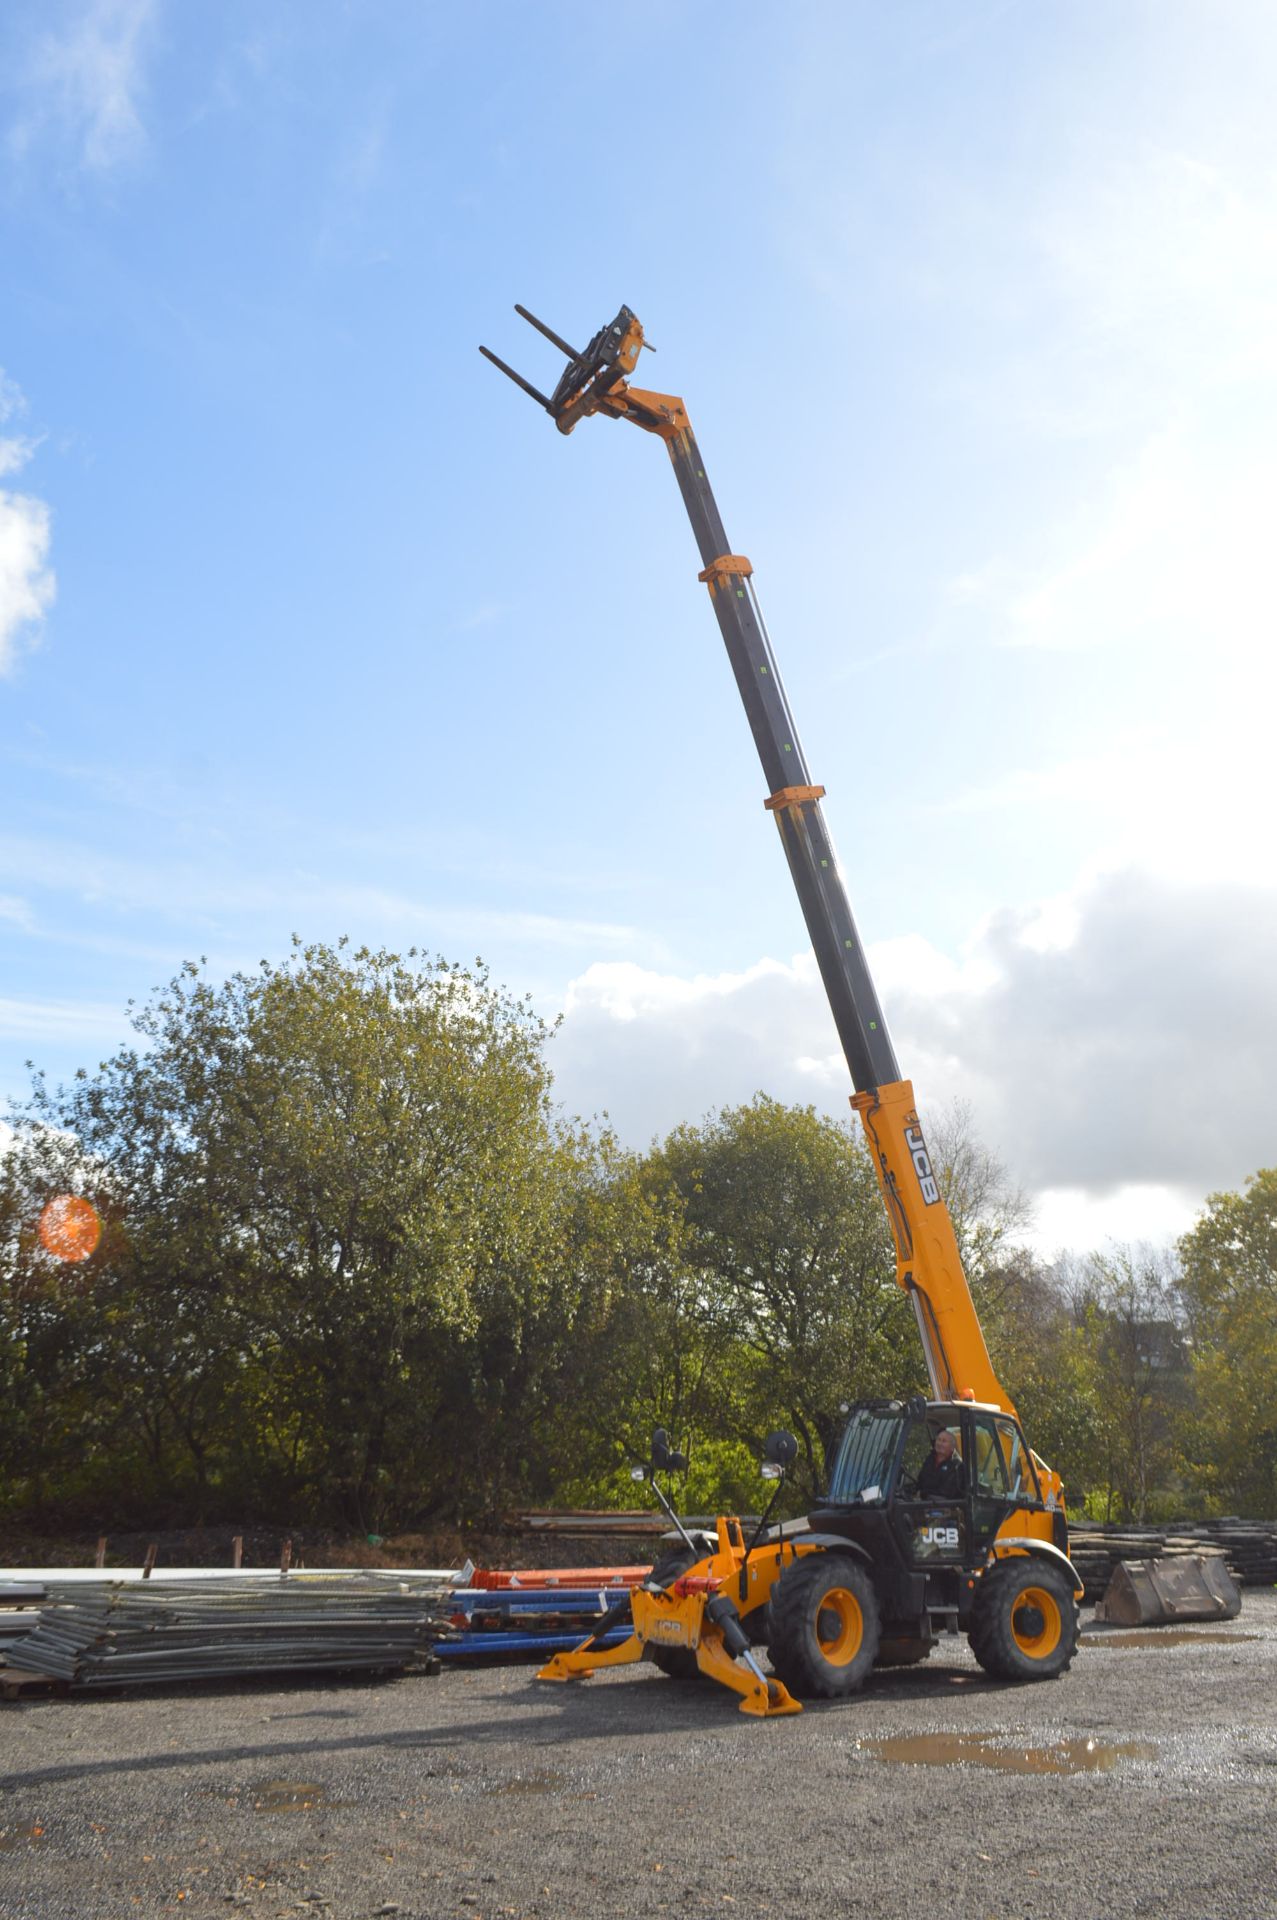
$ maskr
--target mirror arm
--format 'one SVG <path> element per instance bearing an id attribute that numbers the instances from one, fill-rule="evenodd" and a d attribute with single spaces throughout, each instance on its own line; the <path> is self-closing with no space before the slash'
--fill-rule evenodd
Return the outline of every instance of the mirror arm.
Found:
<path id="1" fill-rule="evenodd" d="M 654 1468 L 648 1472 L 649 1483 L 661 1506 L 686 1545 L 692 1550 L 698 1559 L 703 1557 L 700 1550 L 686 1530 L 669 1500 L 657 1482 Z"/>
<path id="2" fill-rule="evenodd" d="M 741 1569 L 743 1574 L 748 1564 L 749 1556 L 758 1543 L 785 1484 L 786 1470 L 782 1467 L 773 1493 L 757 1523 L 750 1540 L 746 1547 Z"/>

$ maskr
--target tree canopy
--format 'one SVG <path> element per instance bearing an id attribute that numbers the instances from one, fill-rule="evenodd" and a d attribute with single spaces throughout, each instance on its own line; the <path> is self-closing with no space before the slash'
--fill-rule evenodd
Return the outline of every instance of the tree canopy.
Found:
<path id="1" fill-rule="evenodd" d="M 796 1499 L 820 1490 L 849 1400 L 924 1388 L 925 1371 L 871 1164 L 855 1125 L 764 1097 L 676 1129 L 646 1154 L 626 1153 L 608 1132 L 567 1122 L 554 1106 L 545 1024 L 476 966 L 351 947 L 297 944 L 286 960 L 218 983 L 194 963 L 134 1014 L 137 1042 L 63 1088 L 37 1081 L 0 1168 L 0 1513 L 94 1525 L 290 1515 L 380 1532 L 392 1524 L 479 1521 L 518 1503 L 624 1504 L 653 1425 L 666 1425 L 690 1454 L 690 1505 L 756 1503 L 758 1442 L 779 1424 L 799 1435 Z M 1072 1503 L 1121 1518 L 1184 1508 L 1273 1512 L 1277 1490 L 1277 1172 L 1259 1172 L 1241 1194 L 1215 1195 L 1175 1257 L 1120 1247 L 1051 1272 L 1024 1248 L 1025 1203 L 960 1108 L 931 1122 L 932 1145 L 992 1354 L 1036 1448 L 1064 1472 Z"/>

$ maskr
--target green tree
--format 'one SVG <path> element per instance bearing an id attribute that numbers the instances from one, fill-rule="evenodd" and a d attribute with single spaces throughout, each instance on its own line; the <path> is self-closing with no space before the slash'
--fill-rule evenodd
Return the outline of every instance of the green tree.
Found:
<path id="1" fill-rule="evenodd" d="M 823 1480 L 842 1427 L 841 1405 L 863 1394 L 914 1390 L 922 1367 L 909 1306 L 897 1286 L 887 1221 L 872 1164 L 857 1134 L 808 1107 L 787 1107 L 760 1094 L 748 1105 L 724 1111 L 701 1125 L 679 1128 L 649 1157 L 648 1179 L 671 1185 L 681 1201 L 686 1225 L 685 1257 L 697 1276 L 698 1296 L 718 1336 L 720 1431 L 739 1441 L 756 1440 L 772 1425 L 789 1425 L 800 1439 L 800 1482 L 809 1493 Z"/>
<path id="2" fill-rule="evenodd" d="M 1105 1485 L 1109 1452 L 1104 1439 L 1104 1405 L 1097 1349 L 1086 1327 L 1078 1322 L 1063 1275 L 1039 1264 L 1025 1248 L 1005 1248 L 999 1265 L 984 1276 L 983 1317 L 998 1376 L 1014 1402 L 1030 1445 L 1062 1476 L 1070 1508 L 1081 1510 L 1094 1488 Z"/>
<path id="3" fill-rule="evenodd" d="M 741 1355 L 723 1293 L 690 1257 L 682 1197 L 648 1161 L 612 1152 L 606 1178 L 589 1196 L 583 1215 L 592 1285 L 582 1295 L 585 1310 L 572 1326 L 565 1378 L 555 1403 L 572 1414 L 558 1420 L 571 1448 L 552 1483 L 559 1499 L 589 1505 L 632 1505 L 631 1467 L 647 1459 L 653 1426 L 664 1425 L 688 1453 L 691 1469 L 679 1492 L 684 1504 L 697 1509 L 719 1504 L 751 1506 L 759 1493 L 756 1466 L 749 1448 L 740 1441 Z"/>
<path id="4" fill-rule="evenodd" d="M 493 989 L 482 970 L 341 946 L 297 946 L 288 962 L 215 985 L 193 964 L 134 1018 L 143 1041 L 61 1090 L 38 1083 L 16 1149 L 31 1192 L 92 1178 L 111 1228 L 92 1262 L 95 1366 L 109 1378 L 113 1404 L 156 1482 L 198 1500 L 291 1501 L 372 1528 L 405 1511 L 458 1512 L 495 1498 L 518 1477 L 509 1452 L 538 1385 L 537 1343 L 560 1299 L 561 1256 L 589 1143 L 555 1125 L 543 1049 L 545 1030 L 526 1004 Z"/>
<path id="5" fill-rule="evenodd" d="M 1105 1488 L 1105 1517 L 1144 1521 L 1183 1502 L 1184 1446 L 1192 1408 L 1192 1368 L 1175 1260 L 1156 1248 L 1120 1245 L 1090 1256 L 1074 1271 L 1073 1310 L 1090 1352 L 1095 1399 L 1096 1482 Z"/>
<path id="6" fill-rule="evenodd" d="M 1193 1338 L 1200 1414 L 1196 1435 L 1199 1480 L 1215 1507 L 1263 1516 L 1277 1514 L 1277 1168 L 1253 1174 L 1243 1192 L 1212 1194 L 1200 1219 L 1179 1242 L 1183 1289 Z"/>

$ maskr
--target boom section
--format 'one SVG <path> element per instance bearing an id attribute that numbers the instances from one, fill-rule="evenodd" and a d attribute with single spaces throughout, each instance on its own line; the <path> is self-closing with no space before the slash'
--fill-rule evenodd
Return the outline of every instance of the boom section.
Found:
<path id="1" fill-rule="evenodd" d="M 813 783 L 756 595 L 751 561 L 731 550 L 691 425 L 666 437 L 666 444 L 702 560 L 702 571 L 769 790 L 764 804 L 773 814 L 854 1086 L 866 1090 L 899 1079 L 899 1068 L 821 806 L 824 788 Z"/>
<path id="2" fill-rule="evenodd" d="M 706 584 L 768 786 L 765 806 L 774 816 L 855 1091 L 852 1102 L 865 1130 L 894 1235 L 898 1282 L 912 1299 L 935 1400 L 967 1398 L 1015 1410 L 994 1373 L 965 1276 L 951 1219 L 932 1169 L 909 1081 L 902 1078 L 820 803 L 826 789 L 812 782 L 754 588 L 752 563 L 731 548 L 682 399 L 632 386 L 629 377 L 646 342 L 639 319 L 626 307 L 579 353 L 525 308 L 515 309 L 570 358 L 554 393 L 546 397 L 484 346 L 479 350 L 542 406 L 565 435 L 593 412 L 629 421 L 664 440 L 701 558 L 700 579 Z"/>

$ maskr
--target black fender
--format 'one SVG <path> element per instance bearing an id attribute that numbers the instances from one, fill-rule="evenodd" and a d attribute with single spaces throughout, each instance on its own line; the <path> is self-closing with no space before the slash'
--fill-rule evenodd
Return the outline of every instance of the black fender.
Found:
<path id="1" fill-rule="evenodd" d="M 687 1534 L 693 1546 L 697 1548 L 703 1558 L 707 1558 L 717 1551 L 717 1534 L 703 1529 L 687 1528 Z M 669 1530 L 660 1536 L 663 1547 L 686 1544 L 682 1534 L 674 1530 Z"/>
<path id="2" fill-rule="evenodd" d="M 863 1546 L 839 1534 L 809 1532 L 788 1537 L 784 1543 L 801 1551 L 812 1547 L 849 1553 L 871 1568 L 873 1563 L 872 1557 Z"/>
<path id="3" fill-rule="evenodd" d="M 1044 1558 L 1053 1564 L 1071 1580 L 1075 1600 L 1081 1601 L 1085 1585 L 1067 1555 L 1053 1544 L 1032 1536 L 1012 1536 L 1000 1535 L 991 1544 L 989 1566 L 1003 1559 L 1019 1555 Z"/>

